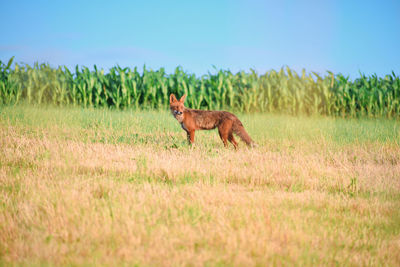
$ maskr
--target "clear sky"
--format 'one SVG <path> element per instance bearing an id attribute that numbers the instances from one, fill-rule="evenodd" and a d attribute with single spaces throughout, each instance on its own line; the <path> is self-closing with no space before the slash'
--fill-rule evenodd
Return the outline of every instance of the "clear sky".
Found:
<path id="1" fill-rule="evenodd" d="M 53 66 L 64 65 L 72 67 L 77 64 L 91 67 L 95 64 L 105 69 L 116 65 L 133 67 L 146 65 L 154 69 L 165 67 L 169 73 L 179 64 L 184 70 L 200 75 L 213 70 L 213 66 L 234 71 L 254 69 L 260 73 L 287 65 L 297 71 L 303 69 L 323 73 L 327 70 L 357 78 L 359 71 L 369 75 L 375 73 L 381 76 L 392 71 L 400 75 L 400 0 L 328 1 L 255 1 L 251 0 L 235 1 L 216 0 L 184 1 L 39 1 L 0 0 L 0 11 L 2 22 L 0 41 L 0 60 L 6 61 L 13 55 L 18 62 L 31 64 L 36 61 L 49 63 Z"/>

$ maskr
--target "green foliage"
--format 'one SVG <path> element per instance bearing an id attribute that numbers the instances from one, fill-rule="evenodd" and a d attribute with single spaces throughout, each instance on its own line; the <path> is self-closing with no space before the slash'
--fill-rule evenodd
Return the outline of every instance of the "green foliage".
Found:
<path id="1" fill-rule="evenodd" d="M 10 68 L 14 58 L 13 56 L 6 65 L 1 61 L 0 62 L 0 104 L 7 104 L 5 105 L 16 104 L 19 100 L 22 92 L 21 88 L 21 84 L 11 75 L 9 74 L 12 72 Z"/>
<path id="2" fill-rule="evenodd" d="M 272 70 L 261 75 L 252 69 L 249 73 L 242 71 L 235 74 L 228 70 L 221 70 L 198 77 L 185 71 L 178 66 L 172 74 L 167 74 L 164 68 L 155 71 L 144 67 L 140 73 L 137 68 L 131 69 L 118 66 L 112 68 L 106 73 L 103 69 L 99 70 L 96 65 L 92 71 L 88 68 L 76 66 L 74 74 L 66 67 L 52 68 L 48 64 L 20 65 L 16 64 L 11 68 L 13 57 L 7 65 L 0 61 L 0 103 L 8 105 L 24 100 L 32 104 L 50 103 L 54 105 L 69 105 L 87 107 L 111 107 L 119 109 L 165 109 L 168 105 L 169 94 L 173 93 L 179 96 L 187 94 L 187 107 L 215 110 L 222 109 L 243 112 L 268 112 L 292 114 L 314 114 L 349 117 L 367 116 L 372 117 L 398 117 L 400 113 L 400 79 L 393 73 L 382 78 L 375 75 L 368 77 L 363 74 L 353 81 L 341 74 L 336 75 L 329 72 L 324 77 L 314 72 L 307 74 L 304 69 L 300 75 L 286 66 L 278 71 Z"/>

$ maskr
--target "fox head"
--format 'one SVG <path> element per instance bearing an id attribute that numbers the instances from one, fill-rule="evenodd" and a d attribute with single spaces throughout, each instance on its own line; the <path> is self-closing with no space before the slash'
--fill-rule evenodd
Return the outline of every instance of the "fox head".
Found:
<path id="1" fill-rule="evenodd" d="M 185 108 L 184 106 L 184 102 L 186 97 L 186 94 L 181 97 L 179 101 L 177 99 L 174 94 L 171 94 L 170 97 L 170 109 L 173 116 L 179 120 L 179 119 L 183 119 L 183 112 Z"/>

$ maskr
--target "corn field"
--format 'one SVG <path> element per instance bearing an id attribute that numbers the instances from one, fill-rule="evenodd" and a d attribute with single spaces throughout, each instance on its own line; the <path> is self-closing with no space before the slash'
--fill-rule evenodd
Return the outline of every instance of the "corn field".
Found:
<path id="1" fill-rule="evenodd" d="M 187 94 L 186 106 L 197 109 L 224 110 L 244 112 L 268 112 L 292 114 L 318 114 L 332 116 L 355 117 L 361 116 L 380 117 L 400 117 L 400 78 L 393 73 L 382 78 L 375 75 L 369 77 L 362 75 L 353 81 L 341 74 L 336 75 L 330 72 L 323 76 L 313 72 L 308 75 L 304 69 L 300 75 L 287 67 L 276 71 L 272 70 L 261 75 L 254 71 L 233 73 L 228 70 L 217 70 L 215 74 L 209 73 L 200 77 L 186 72 L 178 66 L 172 74 L 166 74 L 164 67 L 157 70 L 149 70 L 144 66 L 142 70 L 125 68 L 118 66 L 112 68 L 107 72 L 94 66 L 93 70 L 77 66 L 73 72 L 66 67 L 53 68 L 46 64 L 35 63 L 34 66 L 14 64 L 12 58 L 6 63 L 0 61 L 0 104 L 5 105 L 14 105 L 21 102 L 36 104 L 69 105 L 87 107 L 109 107 L 119 109 L 165 109 L 169 104 L 169 94 L 173 93 L 179 96 Z"/>

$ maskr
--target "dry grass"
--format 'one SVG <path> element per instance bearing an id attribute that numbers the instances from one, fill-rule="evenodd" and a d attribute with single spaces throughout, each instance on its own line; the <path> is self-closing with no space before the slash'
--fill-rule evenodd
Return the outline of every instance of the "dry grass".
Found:
<path id="1" fill-rule="evenodd" d="M 250 150 L 241 145 L 239 152 L 224 149 L 215 132 L 210 133 L 202 132 L 197 135 L 198 144 L 190 150 L 184 142 L 185 137 L 178 124 L 165 113 L 145 112 L 141 113 L 68 109 L 17 107 L 1 109 L 0 118 L 0 263 L 7 264 L 40 265 L 113 264 L 163 265 L 375 265 L 399 266 L 400 262 L 400 165 L 399 125 L 398 121 L 340 120 L 324 118 L 295 118 L 280 116 L 249 115 L 242 118 L 250 133 L 260 144 L 259 148 Z"/>

